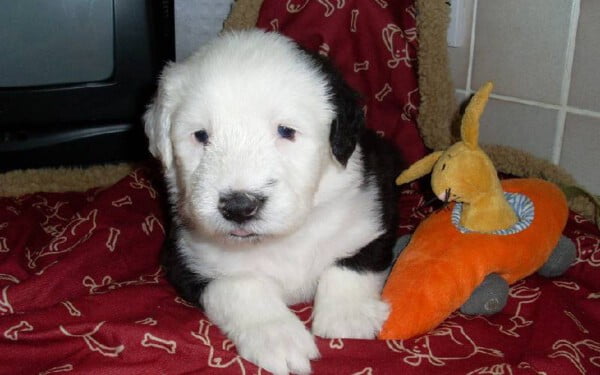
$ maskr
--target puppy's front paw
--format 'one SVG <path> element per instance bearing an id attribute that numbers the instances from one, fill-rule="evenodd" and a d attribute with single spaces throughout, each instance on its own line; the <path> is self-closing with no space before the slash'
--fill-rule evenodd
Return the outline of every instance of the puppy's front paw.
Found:
<path id="1" fill-rule="evenodd" d="M 322 301 L 319 305 L 315 306 L 315 313 L 312 328 L 313 334 L 326 338 L 345 338 L 372 339 L 378 334 L 382 326 L 389 314 L 390 309 L 388 304 L 378 299 L 372 298 L 367 299 L 348 301 Z"/>
<path id="2" fill-rule="evenodd" d="M 240 355 L 246 359 L 275 374 L 286 374 L 290 373 L 301 374 L 309 374 L 311 370 L 310 361 L 319 357 L 319 352 L 311 334 L 297 318 L 288 318 L 261 323 L 247 329 L 239 335 L 236 346 Z"/>

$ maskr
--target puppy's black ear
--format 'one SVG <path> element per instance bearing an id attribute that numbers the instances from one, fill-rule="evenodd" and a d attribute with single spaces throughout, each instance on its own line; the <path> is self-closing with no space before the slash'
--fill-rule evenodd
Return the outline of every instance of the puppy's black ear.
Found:
<path id="1" fill-rule="evenodd" d="M 345 81 L 339 72 L 332 64 L 329 60 L 320 55 L 311 53 L 311 55 L 320 67 L 322 71 L 328 79 L 330 94 L 330 100 L 334 107 L 336 116 L 332 122 L 330 130 L 330 143 L 333 156 L 345 167 L 348 161 L 355 149 L 359 138 L 365 126 L 363 109 L 359 106 L 359 95 Z"/>
<path id="2" fill-rule="evenodd" d="M 336 117 L 332 122 L 330 132 L 330 141 L 332 152 L 336 159 L 345 167 L 348 161 L 355 149 L 359 138 L 364 128 L 364 114 L 358 103 L 358 95 L 340 78 L 332 82 L 332 101 L 334 105 L 336 113 Z"/>

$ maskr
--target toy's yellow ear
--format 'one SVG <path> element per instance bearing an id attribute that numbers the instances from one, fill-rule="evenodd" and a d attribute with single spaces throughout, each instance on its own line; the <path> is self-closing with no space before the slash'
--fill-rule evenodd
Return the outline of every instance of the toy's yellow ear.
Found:
<path id="1" fill-rule="evenodd" d="M 407 169 L 400 174 L 396 180 L 396 184 L 399 185 L 412 181 L 421 177 L 431 172 L 435 164 L 440 157 L 444 153 L 441 151 L 436 151 L 426 156 L 413 164 Z"/>
<path id="2" fill-rule="evenodd" d="M 493 82 L 487 82 L 478 90 L 470 101 L 466 109 L 462 120 L 461 129 L 461 137 L 463 142 L 470 148 L 475 148 L 478 146 L 479 128 L 479 121 L 489 97 L 490 94 L 493 88 Z"/>

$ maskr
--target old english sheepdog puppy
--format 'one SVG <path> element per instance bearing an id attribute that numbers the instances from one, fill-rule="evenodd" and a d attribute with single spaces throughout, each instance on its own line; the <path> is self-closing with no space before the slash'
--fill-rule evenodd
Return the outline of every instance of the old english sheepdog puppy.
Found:
<path id="1" fill-rule="evenodd" d="M 371 132 L 364 130 L 363 110 L 357 103 L 357 96 L 325 59 L 305 51 L 288 38 L 276 33 L 253 30 L 223 34 L 185 61 L 171 64 L 163 70 L 156 97 L 145 114 L 145 127 L 152 154 L 162 162 L 173 212 L 173 228 L 165 246 L 165 266 L 169 279 L 182 297 L 202 307 L 206 314 L 235 344 L 241 356 L 274 373 L 310 373 L 310 361 L 320 356 L 313 337 L 374 338 L 388 315 L 389 307 L 379 296 L 391 262 L 396 223 L 395 173 L 400 167 L 392 148 Z M 312 334 L 287 306 L 312 299 L 314 303 Z"/>

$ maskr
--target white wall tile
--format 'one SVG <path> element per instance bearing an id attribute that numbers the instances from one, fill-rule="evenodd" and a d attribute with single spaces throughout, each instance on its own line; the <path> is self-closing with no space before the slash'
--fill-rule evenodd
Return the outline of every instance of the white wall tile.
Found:
<path id="1" fill-rule="evenodd" d="M 481 142 L 506 145 L 527 151 L 538 157 L 555 161 L 572 174 L 586 188 L 596 194 L 600 194 L 600 85 L 600 0 L 468 0 L 467 5 L 478 3 L 474 13 L 476 26 L 473 50 L 473 61 L 469 61 L 470 33 L 466 39 L 466 44 L 460 48 L 449 48 L 450 66 L 455 85 L 459 90 L 456 94 L 457 100 L 466 97 L 463 90 L 475 90 L 488 80 L 495 81 L 494 94 L 506 97 L 491 99 L 482 118 Z M 574 44 L 569 37 L 576 28 L 578 33 Z M 469 80 L 469 62 L 472 69 Z M 573 62 L 571 73 L 570 62 L 571 57 Z M 564 90 L 570 86 L 570 94 Z"/>
<path id="2" fill-rule="evenodd" d="M 560 165 L 570 172 L 576 179 L 581 184 L 592 193 L 600 195 L 600 119 L 576 115 L 572 114 L 568 114 L 566 119 Z"/>
<path id="3" fill-rule="evenodd" d="M 467 99 L 469 96 L 463 92 L 455 92 L 454 94 L 456 102 L 459 106 L 463 105 L 463 104 Z"/>
<path id="4" fill-rule="evenodd" d="M 574 0 L 478 0 L 475 45 L 473 67 L 472 88 L 478 87 L 486 81 L 493 80 L 496 84 L 496 93 L 504 95 L 550 103 L 559 104 L 566 59 L 566 52 L 571 14 L 574 4 Z"/>
<path id="5" fill-rule="evenodd" d="M 449 65 L 451 74 L 455 88 L 463 89 L 467 89 L 466 85 L 468 72 L 470 52 L 473 11 L 474 0 L 464 0 L 465 12 L 465 31 L 466 33 L 463 45 L 459 47 L 448 47 Z"/>
<path id="6" fill-rule="evenodd" d="M 600 111 L 600 1 L 596 0 L 581 0 L 581 8 L 578 27 L 577 34 L 569 103 L 572 106 L 584 109 Z"/>
<path id="7" fill-rule="evenodd" d="M 481 120 L 480 137 L 480 143 L 507 145 L 526 151 L 540 158 L 551 160 L 558 111 L 523 104 L 491 99 L 488 103 Z"/>

